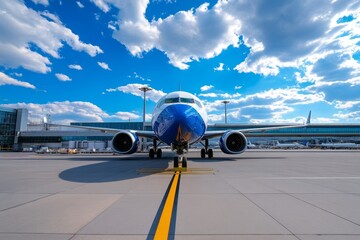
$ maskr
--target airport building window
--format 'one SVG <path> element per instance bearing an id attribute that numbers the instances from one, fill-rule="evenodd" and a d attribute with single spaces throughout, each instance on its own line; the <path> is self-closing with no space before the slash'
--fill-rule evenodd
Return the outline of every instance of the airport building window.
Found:
<path id="1" fill-rule="evenodd" d="M 11 150 L 14 143 L 15 134 L 16 118 L 16 110 L 10 109 L 6 109 L 0 108 L 0 150 Z"/>

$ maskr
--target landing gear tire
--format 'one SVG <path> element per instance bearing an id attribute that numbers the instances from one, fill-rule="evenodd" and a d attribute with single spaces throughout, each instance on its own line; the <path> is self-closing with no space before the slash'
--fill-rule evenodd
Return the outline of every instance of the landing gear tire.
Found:
<path id="1" fill-rule="evenodd" d="M 161 159 L 162 157 L 162 150 L 161 149 L 157 149 L 156 154 L 158 159 Z"/>
<path id="2" fill-rule="evenodd" d="M 201 151 L 201 158 L 205 158 L 206 156 L 206 152 L 204 148 L 202 148 Z"/>
<path id="3" fill-rule="evenodd" d="M 179 166 L 179 158 L 178 157 L 174 157 L 174 168 L 178 168 Z"/>
<path id="4" fill-rule="evenodd" d="M 187 168 L 187 157 L 182 157 L 182 168 Z"/>
<path id="5" fill-rule="evenodd" d="M 212 149 L 208 149 L 208 158 L 213 158 L 213 150 Z"/>
<path id="6" fill-rule="evenodd" d="M 154 159 L 155 155 L 155 151 L 152 147 L 149 151 L 149 157 L 150 159 Z"/>

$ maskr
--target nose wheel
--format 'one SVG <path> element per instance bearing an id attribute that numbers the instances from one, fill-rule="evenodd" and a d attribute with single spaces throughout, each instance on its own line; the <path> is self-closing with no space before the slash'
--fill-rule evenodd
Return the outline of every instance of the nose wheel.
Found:
<path id="1" fill-rule="evenodd" d="M 187 168 L 187 157 L 183 156 L 178 156 L 174 157 L 174 168 L 178 168 L 179 166 L 179 161 L 181 161 L 181 164 L 182 168 Z"/>

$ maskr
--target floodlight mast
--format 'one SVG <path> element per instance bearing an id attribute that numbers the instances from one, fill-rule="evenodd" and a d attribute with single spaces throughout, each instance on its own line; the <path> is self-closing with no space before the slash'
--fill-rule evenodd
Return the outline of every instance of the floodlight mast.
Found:
<path id="1" fill-rule="evenodd" d="M 227 124 L 227 104 L 231 102 L 227 100 L 225 100 L 221 102 L 224 103 L 225 107 L 225 124 Z"/>
<path id="2" fill-rule="evenodd" d="M 143 130 L 145 130 L 145 124 L 146 108 L 146 92 L 149 91 L 154 90 L 150 87 L 145 85 L 146 86 L 143 86 L 139 88 L 138 89 L 144 93 L 143 96 L 143 121 L 142 126 L 143 124 Z M 145 149 L 144 145 L 145 147 L 145 139 L 143 138 L 142 142 L 142 146 L 141 149 L 143 150 Z"/>

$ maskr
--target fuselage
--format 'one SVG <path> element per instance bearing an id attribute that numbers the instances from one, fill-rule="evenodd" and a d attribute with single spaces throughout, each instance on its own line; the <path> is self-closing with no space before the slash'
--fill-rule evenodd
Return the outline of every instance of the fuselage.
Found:
<path id="1" fill-rule="evenodd" d="M 186 145 L 190 145 L 200 140 L 206 131 L 207 123 L 207 115 L 203 105 L 199 99 L 194 95 L 186 92 L 178 91 L 167 94 L 159 100 L 154 110 L 152 120 L 152 127 L 157 137 L 163 142 L 169 145 L 181 146 Z"/>

